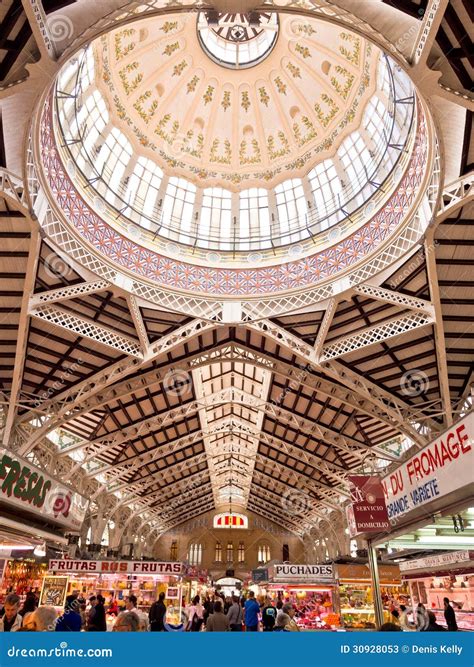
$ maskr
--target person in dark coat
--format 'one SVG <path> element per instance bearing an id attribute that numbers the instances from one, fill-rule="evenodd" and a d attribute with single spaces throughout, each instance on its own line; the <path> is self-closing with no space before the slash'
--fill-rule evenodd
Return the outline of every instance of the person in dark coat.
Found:
<path id="1" fill-rule="evenodd" d="M 428 612 L 429 624 L 426 630 L 426 631 L 430 632 L 434 632 L 445 631 L 445 628 L 440 625 L 436 622 L 436 617 L 434 613 L 430 611 Z"/>
<path id="2" fill-rule="evenodd" d="M 105 613 L 105 605 L 104 607 L 105 599 L 100 595 L 97 596 L 90 599 L 92 606 L 89 615 L 87 630 L 90 631 L 106 631 L 107 629 Z"/>
<path id="3" fill-rule="evenodd" d="M 165 598 L 165 593 L 161 592 L 159 595 L 158 600 L 153 603 L 150 609 L 149 615 L 150 629 L 152 631 L 164 631 L 164 621 L 166 613 L 166 606 L 164 602 Z"/>
<path id="4" fill-rule="evenodd" d="M 450 603 L 449 598 L 445 597 L 443 601 L 444 603 L 444 614 L 447 625 L 448 631 L 457 631 L 458 629 L 454 610 Z"/>
<path id="5" fill-rule="evenodd" d="M 80 604 L 75 595 L 70 595 L 66 598 L 66 602 L 64 612 L 62 616 L 58 618 L 55 630 L 58 631 L 65 631 L 80 632 L 82 625 L 82 618 L 79 610 Z"/>

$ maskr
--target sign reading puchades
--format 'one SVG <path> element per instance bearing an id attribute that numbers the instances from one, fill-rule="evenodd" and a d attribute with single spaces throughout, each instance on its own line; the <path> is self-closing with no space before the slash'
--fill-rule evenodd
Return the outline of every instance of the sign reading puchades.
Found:
<path id="1" fill-rule="evenodd" d="M 131 561 L 84 560 L 62 559 L 53 559 L 49 561 L 49 570 L 52 572 L 71 573 L 70 572 L 78 573 L 82 572 L 86 573 L 109 574 L 121 573 L 124 574 L 141 574 L 168 575 L 180 576 L 185 571 L 182 562 Z"/>
<path id="2" fill-rule="evenodd" d="M 472 495 L 473 490 L 474 450 L 474 415 L 472 411 L 428 445 L 415 454 L 392 473 L 382 479 L 387 503 L 388 515 L 391 522 L 396 523 L 399 518 L 418 508 L 425 508 L 429 512 L 436 503 L 438 510 L 443 503 L 436 502 L 456 491 L 458 496 L 465 489 L 466 495 Z"/>
<path id="3" fill-rule="evenodd" d="M 383 487 L 381 480 L 378 476 L 356 475 L 348 475 L 348 479 L 352 503 L 346 508 L 349 531 L 351 538 L 361 534 L 370 533 L 378 533 L 391 528 L 388 516 Z"/>
<path id="4" fill-rule="evenodd" d="M 318 564 L 314 565 L 300 564 L 275 564 L 273 567 L 273 581 L 302 583 L 315 582 L 313 583 L 324 582 L 330 582 L 334 581 L 334 573 L 332 564 L 322 565 Z"/>
<path id="5" fill-rule="evenodd" d="M 57 524 L 73 530 L 79 530 L 82 525 L 87 509 L 88 501 L 82 496 L 43 472 L 28 461 L 2 448 L 0 452 L 0 502 L 16 510 L 21 509 L 39 516 L 45 521 Z"/>

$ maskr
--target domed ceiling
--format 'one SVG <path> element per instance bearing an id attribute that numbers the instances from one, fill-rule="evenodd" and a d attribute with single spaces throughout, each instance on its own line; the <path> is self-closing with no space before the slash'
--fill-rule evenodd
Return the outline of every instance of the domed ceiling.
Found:
<path id="1" fill-rule="evenodd" d="M 258 28 L 250 26 L 243 15 L 220 15 L 213 24 L 202 14 L 170 14 L 163 18 L 146 19 L 107 34 L 95 43 L 96 81 L 114 124 L 121 128 L 136 150 L 156 161 L 165 171 L 171 167 L 174 175 L 184 176 L 196 183 L 238 189 L 263 183 L 270 187 L 292 175 L 306 172 L 317 162 L 334 153 L 341 140 L 359 124 L 365 104 L 376 88 L 376 65 L 381 52 L 361 38 L 330 23 L 283 15 L 262 14 Z M 214 62 L 219 59 L 228 61 L 221 64 Z"/>

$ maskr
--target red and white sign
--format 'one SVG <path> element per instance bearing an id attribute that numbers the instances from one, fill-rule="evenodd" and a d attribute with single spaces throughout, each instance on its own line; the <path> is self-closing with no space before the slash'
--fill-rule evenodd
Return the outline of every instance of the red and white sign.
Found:
<path id="1" fill-rule="evenodd" d="M 377 533 L 392 528 L 388 518 L 387 509 L 385 501 L 384 491 L 381 480 L 378 476 L 354 475 L 349 475 L 348 478 L 352 504 L 347 507 L 347 516 L 350 536 L 354 537 L 361 534 L 368 533 Z"/>
<path id="2" fill-rule="evenodd" d="M 474 492 L 473 474 L 474 466 L 474 412 L 470 413 L 424 448 L 415 454 L 392 473 L 383 479 L 383 484 L 387 505 L 389 519 L 393 522 L 402 516 L 435 500 L 466 487 L 471 487 L 470 494 Z"/>
<path id="3" fill-rule="evenodd" d="M 177 576 L 182 574 L 184 565 L 180 562 L 129 561 L 82 560 L 64 559 L 53 559 L 49 561 L 49 570 L 53 572 L 78 572 L 104 574 L 124 573 L 129 574 L 141 574 L 172 575 Z"/>

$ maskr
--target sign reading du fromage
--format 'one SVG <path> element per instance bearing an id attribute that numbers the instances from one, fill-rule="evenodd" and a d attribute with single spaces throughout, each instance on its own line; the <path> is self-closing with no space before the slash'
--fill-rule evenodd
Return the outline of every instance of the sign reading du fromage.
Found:
<path id="1" fill-rule="evenodd" d="M 277 564 L 272 567 L 274 567 L 274 581 L 291 582 L 311 582 L 331 581 L 334 579 L 333 564 L 323 565 L 315 565 L 283 564 Z"/>
<path id="2" fill-rule="evenodd" d="M 474 412 L 470 413 L 424 448 L 416 453 L 382 481 L 387 504 L 388 516 L 392 522 L 411 511 L 424 506 L 464 487 L 471 487 L 470 495 L 474 489 L 472 472 L 474 468 Z"/>
<path id="3" fill-rule="evenodd" d="M 49 476 L 26 460 L 5 449 L 0 449 L 0 502 L 17 509 L 21 509 L 40 516 L 41 518 L 68 528 L 78 530 L 82 525 L 87 509 L 88 501 L 76 492 Z"/>

